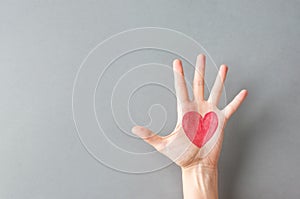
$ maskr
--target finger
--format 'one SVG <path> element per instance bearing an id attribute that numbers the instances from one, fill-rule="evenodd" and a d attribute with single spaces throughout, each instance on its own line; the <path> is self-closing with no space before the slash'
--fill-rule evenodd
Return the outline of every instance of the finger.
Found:
<path id="1" fill-rule="evenodd" d="M 232 115 L 238 108 L 242 103 L 244 101 L 248 94 L 248 91 L 247 90 L 243 90 L 241 91 L 240 91 L 238 95 L 236 95 L 234 99 L 223 109 L 223 113 L 225 114 L 225 118 L 229 119 Z"/>
<path id="2" fill-rule="evenodd" d="M 195 67 L 194 80 L 193 87 L 194 97 L 196 101 L 200 101 L 204 100 L 204 84 L 205 68 L 205 64 L 206 60 L 205 55 L 201 54 L 197 56 L 196 66 Z"/>
<path id="3" fill-rule="evenodd" d="M 227 71 L 228 71 L 228 67 L 225 65 L 221 65 L 213 87 L 210 94 L 208 101 L 213 104 L 216 105 L 218 104 L 222 93 L 222 91 L 226 77 Z"/>
<path id="4" fill-rule="evenodd" d="M 158 151 L 162 149 L 163 145 L 163 138 L 160 136 L 154 133 L 150 130 L 144 127 L 140 126 L 135 126 L 132 128 L 132 132 L 136 135 L 141 138 L 146 142 L 153 146 L 154 148 L 158 150 Z"/>
<path id="5" fill-rule="evenodd" d="M 175 85 L 176 94 L 178 99 L 181 103 L 184 102 L 189 101 L 188 93 L 185 80 L 184 78 L 184 74 L 181 61 L 177 59 L 173 61 L 173 69 L 174 73 Z"/>

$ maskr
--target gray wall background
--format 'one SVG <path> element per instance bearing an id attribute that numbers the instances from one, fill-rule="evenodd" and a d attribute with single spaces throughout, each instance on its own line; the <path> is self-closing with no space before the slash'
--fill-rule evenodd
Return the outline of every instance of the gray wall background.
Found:
<path id="1" fill-rule="evenodd" d="M 155 26 L 175 29 L 190 36 L 204 45 L 218 65 L 226 63 L 230 66 L 226 92 L 229 100 L 242 88 L 246 88 L 250 91 L 247 100 L 227 125 L 219 169 L 219 191 L 221 199 L 284 198 L 300 198 L 300 169 L 300 138 L 299 129 L 300 107 L 299 77 L 300 29 L 300 2 L 295 0 L 257 1 L 232 0 L 226 1 L 49 1 L 0 1 L 0 8 L 0 185 L 0 199 L 71 198 L 147 198 L 182 198 L 180 170 L 175 164 L 159 171 L 141 175 L 121 173 L 101 165 L 90 156 L 79 142 L 74 125 L 71 106 L 72 86 L 79 65 L 88 52 L 97 44 L 115 33 L 132 28 L 147 26 Z M 175 109 L 170 106 L 167 110 L 170 117 L 164 131 L 170 131 L 175 123 Z M 146 54 L 159 62 L 171 63 L 170 57 L 157 53 Z M 147 115 L 147 110 L 140 114 L 138 109 L 144 105 L 139 99 L 140 105 L 132 110 L 136 116 Z M 170 96 L 161 96 L 161 102 L 167 102 Z M 152 148 L 140 141 L 142 148 L 148 150 Z M 129 56 L 127 63 L 138 58 Z M 187 69 L 187 74 L 192 74 L 193 70 Z M 152 95 L 145 93 L 146 97 L 151 99 Z M 166 77 L 172 81 L 172 75 Z M 127 124 L 129 129 L 133 124 Z"/>

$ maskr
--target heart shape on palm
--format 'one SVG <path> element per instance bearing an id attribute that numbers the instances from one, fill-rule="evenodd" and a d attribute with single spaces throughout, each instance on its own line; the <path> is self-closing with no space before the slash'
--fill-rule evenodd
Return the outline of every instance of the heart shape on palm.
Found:
<path id="1" fill-rule="evenodd" d="M 207 143 L 214 134 L 217 128 L 218 124 L 218 118 L 216 113 L 212 111 L 207 113 L 203 118 L 198 112 L 192 111 L 191 112 L 187 112 L 183 117 L 182 121 L 182 125 L 185 133 L 191 142 L 200 148 Z"/>

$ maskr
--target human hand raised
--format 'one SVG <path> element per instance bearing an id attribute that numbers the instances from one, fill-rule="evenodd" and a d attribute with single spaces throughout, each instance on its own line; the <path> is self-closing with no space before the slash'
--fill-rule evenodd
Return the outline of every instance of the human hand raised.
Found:
<path id="1" fill-rule="evenodd" d="M 221 151 L 224 133 L 224 130 L 226 123 L 231 116 L 238 108 L 247 96 L 247 91 L 243 90 L 223 109 L 221 110 L 217 107 L 220 99 L 228 68 L 226 65 L 221 65 L 213 87 L 207 100 L 204 99 L 204 85 L 205 63 L 205 56 L 201 54 L 197 56 L 193 85 L 193 100 L 189 99 L 188 91 L 186 85 L 181 61 L 177 59 L 173 61 L 173 67 L 177 100 L 177 104 L 178 120 L 175 128 L 173 132 L 166 136 L 160 136 L 154 133 L 150 130 L 140 126 L 133 127 L 132 132 L 154 147 L 157 150 L 169 158 L 178 165 L 183 168 L 187 168 L 195 165 L 203 167 L 216 168 L 218 163 L 219 156 Z"/>

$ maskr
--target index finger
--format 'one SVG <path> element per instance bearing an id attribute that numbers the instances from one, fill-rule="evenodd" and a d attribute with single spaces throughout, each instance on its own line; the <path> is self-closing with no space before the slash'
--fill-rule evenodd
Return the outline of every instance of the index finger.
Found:
<path id="1" fill-rule="evenodd" d="M 189 101 L 188 91 L 187 90 L 186 83 L 184 78 L 184 74 L 181 61 L 179 59 L 175 59 L 177 60 L 174 60 L 173 65 L 174 76 L 175 84 L 176 95 L 178 99 L 180 102 L 184 102 Z"/>

